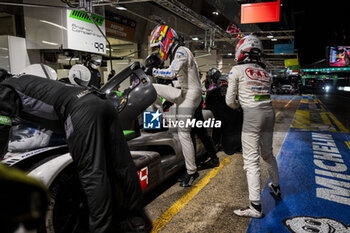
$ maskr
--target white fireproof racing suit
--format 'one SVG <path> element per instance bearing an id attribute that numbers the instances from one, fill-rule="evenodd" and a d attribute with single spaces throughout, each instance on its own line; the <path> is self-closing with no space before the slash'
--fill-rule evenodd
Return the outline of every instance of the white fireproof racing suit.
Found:
<path id="1" fill-rule="evenodd" d="M 275 157 L 273 155 L 272 145 L 273 131 L 275 117 L 269 93 L 271 82 L 270 75 L 260 65 L 253 63 L 234 66 L 231 70 L 228 79 L 228 85 L 226 97 L 226 104 L 233 109 L 238 108 L 241 104 L 244 114 L 242 133 L 242 146 L 244 162 L 244 168 L 246 171 L 249 193 L 249 200 L 255 204 L 260 204 L 261 182 L 261 175 L 259 162 L 260 152 L 263 159 L 266 162 L 269 175 L 273 185 L 279 185 L 279 178 L 278 169 Z M 236 98 L 238 94 L 238 101 Z"/>
<path id="2" fill-rule="evenodd" d="M 187 120 L 192 118 L 201 101 L 201 86 L 198 67 L 193 55 L 188 48 L 180 46 L 176 51 L 174 60 L 171 63 L 169 68 L 165 69 L 153 69 L 153 76 L 162 79 L 173 79 L 176 77 L 182 89 L 180 89 L 165 85 L 158 84 L 154 84 L 157 94 L 167 100 L 176 104 L 177 110 L 176 112 L 178 121 L 182 121 L 186 122 Z M 195 153 L 190 133 L 192 129 L 189 127 L 185 127 L 181 128 L 178 128 L 178 133 L 185 161 L 187 172 L 188 174 L 192 174 L 196 172 Z"/>

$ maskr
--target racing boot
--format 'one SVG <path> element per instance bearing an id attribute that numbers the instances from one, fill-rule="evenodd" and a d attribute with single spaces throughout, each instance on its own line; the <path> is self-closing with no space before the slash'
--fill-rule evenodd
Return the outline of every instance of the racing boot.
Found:
<path id="1" fill-rule="evenodd" d="M 234 210 L 234 214 L 238 215 L 236 216 L 245 217 L 258 218 L 262 218 L 263 216 L 261 207 L 260 203 L 259 205 L 254 205 L 252 202 L 249 206 L 245 208 Z"/>
<path id="2" fill-rule="evenodd" d="M 143 215 L 137 216 L 129 217 L 119 223 L 119 227 L 118 232 L 123 233 L 148 233 L 152 231 L 152 223 L 150 219 L 147 214 L 143 213 L 141 214 Z"/>
<path id="3" fill-rule="evenodd" d="M 184 178 L 180 184 L 181 187 L 188 187 L 192 185 L 193 181 L 199 177 L 199 173 L 197 171 L 193 174 L 190 174 L 186 173 Z"/>
<path id="4" fill-rule="evenodd" d="M 185 178 L 187 174 L 187 172 L 184 172 L 184 173 L 180 175 L 177 179 L 177 182 L 182 182 Z"/>
<path id="5" fill-rule="evenodd" d="M 277 197 L 281 195 L 281 193 L 280 186 L 278 185 L 276 186 L 272 184 L 272 183 L 271 181 L 268 185 L 269 188 L 272 194 Z"/>
<path id="6" fill-rule="evenodd" d="M 217 157 L 213 157 L 208 160 L 201 163 L 199 164 L 201 165 L 199 165 L 201 169 L 205 169 L 217 167 L 220 165 L 219 158 Z"/>

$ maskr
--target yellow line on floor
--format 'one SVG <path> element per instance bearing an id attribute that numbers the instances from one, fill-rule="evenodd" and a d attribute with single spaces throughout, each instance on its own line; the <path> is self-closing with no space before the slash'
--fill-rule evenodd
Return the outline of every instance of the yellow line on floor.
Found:
<path id="1" fill-rule="evenodd" d="M 303 110 L 297 109 L 294 117 L 292 126 L 291 127 L 295 128 L 322 131 L 338 132 L 347 133 L 349 132 L 335 116 L 325 108 L 325 105 L 316 97 L 315 96 L 312 100 L 316 102 L 321 106 L 321 110 L 315 112 L 315 111 L 311 109 L 307 109 Z M 322 122 L 313 122 L 311 117 L 316 115 L 314 113 L 319 114 L 320 118 L 321 116 Z M 315 115 L 311 115 L 312 112 Z M 307 100 L 311 100 L 309 99 L 304 99 Z M 338 129 L 335 128 L 337 127 Z"/>
<path id="2" fill-rule="evenodd" d="M 228 156 L 220 163 L 219 167 L 214 168 L 185 194 L 177 201 L 167 210 L 158 218 L 152 223 L 153 227 L 152 229 L 152 233 L 158 232 L 185 206 L 186 206 L 188 202 L 192 199 L 198 194 L 200 190 L 204 188 L 210 181 L 213 178 L 219 173 L 222 168 L 230 162 L 230 157 Z"/>
<path id="3" fill-rule="evenodd" d="M 322 107 L 323 111 L 328 114 L 331 119 L 332 117 L 332 119 L 334 123 L 338 128 L 340 132 L 344 133 L 348 133 L 349 132 L 343 125 L 331 112 L 327 112 L 327 110 L 323 107 L 325 106 L 322 102 L 322 101 L 318 99 L 319 102 L 321 107 Z M 333 125 L 332 124 L 328 119 L 329 123 L 329 125 Z M 332 130 L 336 132 L 338 131 Z"/>
<path id="4" fill-rule="evenodd" d="M 339 132 L 346 133 L 348 133 L 349 132 L 339 120 L 330 112 L 328 112 L 328 114 L 332 119 L 338 128 L 339 130 Z"/>
<path id="5" fill-rule="evenodd" d="M 294 100 L 294 96 L 284 107 L 285 108 Z"/>
<path id="6" fill-rule="evenodd" d="M 293 101 L 294 97 L 285 105 L 284 106 L 284 107 L 282 111 L 285 110 L 285 107 L 286 109 L 288 105 Z M 275 118 L 277 118 L 281 112 L 281 111 L 280 111 L 276 113 Z"/>
<path id="7" fill-rule="evenodd" d="M 345 143 L 348 147 L 350 150 L 350 141 L 345 141 Z"/>

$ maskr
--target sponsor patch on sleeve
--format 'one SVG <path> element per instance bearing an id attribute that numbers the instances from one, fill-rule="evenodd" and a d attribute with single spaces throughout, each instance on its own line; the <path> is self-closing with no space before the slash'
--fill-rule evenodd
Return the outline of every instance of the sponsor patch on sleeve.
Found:
<path id="1" fill-rule="evenodd" d="M 12 121 L 10 117 L 0 115 L 0 124 L 7 125 L 11 126 L 12 125 Z"/>

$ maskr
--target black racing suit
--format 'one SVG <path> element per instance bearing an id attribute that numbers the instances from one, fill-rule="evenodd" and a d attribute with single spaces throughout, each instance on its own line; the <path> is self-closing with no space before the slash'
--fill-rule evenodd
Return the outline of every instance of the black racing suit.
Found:
<path id="1" fill-rule="evenodd" d="M 88 86 L 93 86 L 99 89 L 100 89 L 101 85 L 101 75 L 99 71 L 95 69 L 94 69 L 90 66 L 88 66 L 88 70 L 89 69 L 91 74 L 91 78 L 89 83 Z"/>
<path id="2" fill-rule="evenodd" d="M 59 82 L 28 75 L 23 75 L 17 78 L 9 78 L 0 83 L 0 159 L 5 155 L 7 147 L 10 127 L 9 118 L 17 117 L 23 120 L 35 123 L 40 126 L 58 132 L 65 132 L 69 149 L 77 169 L 81 183 L 87 197 L 90 216 L 89 220 L 91 232 L 117 232 L 115 224 L 129 214 L 134 215 L 143 209 L 142 193 L 136 169 L 118 119 L 118 113 L 110 102 L 98 97 L 86 89 Z"/>
<path id="3" fill-rule="evenodd" d="M 197 134 L 197 135 L 202 142 L 207 152 L 207 155 L 212 159 L 217 159 L 216 151 L 213 140 L 212 139 L 208 134 L 206 129 L 202 127 L 194 127 L 193 129 L 192 127 L 191 135 L 194 145 L 195 151 L 196 149 L 196 145 L 195 134 Z M 195 111 L 194 116 L 194 117 L 197 121 L 201 121 L 204 122 L 204 118 L 202 112 L 203 106 L 202 108 L 203 101 L 203 99 L 200 104 Z M 197 165 L 199 162 L 200 161 L 196 161 Z"/>

